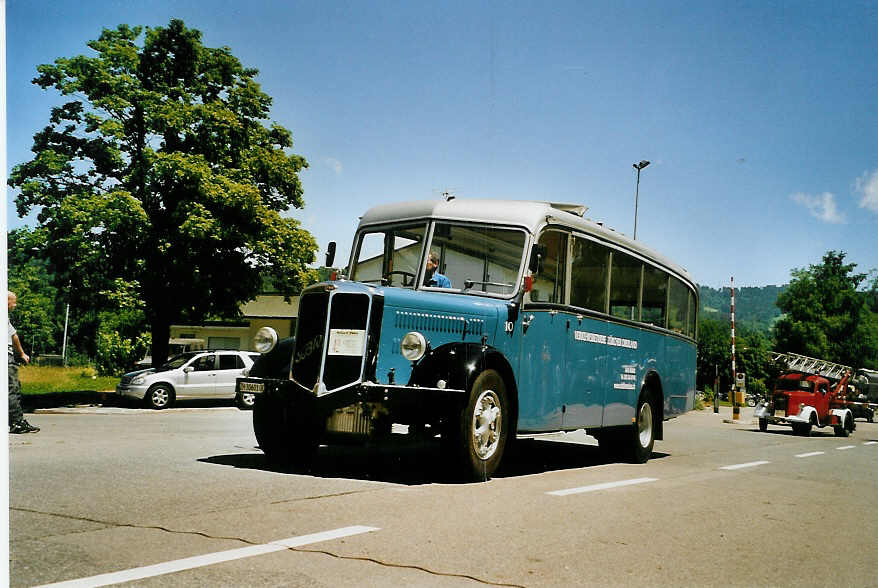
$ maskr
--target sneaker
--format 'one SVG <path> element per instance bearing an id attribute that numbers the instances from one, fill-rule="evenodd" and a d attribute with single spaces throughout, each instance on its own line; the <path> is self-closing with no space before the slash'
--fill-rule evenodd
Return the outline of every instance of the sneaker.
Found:
<path id="1" fill-rule="evenodd" d="M 18 421 L 10 426 L 9 431 L 10 434 L 22 434 L 39 432 L 40 428 L 32 425 L 23 419 Z"/>

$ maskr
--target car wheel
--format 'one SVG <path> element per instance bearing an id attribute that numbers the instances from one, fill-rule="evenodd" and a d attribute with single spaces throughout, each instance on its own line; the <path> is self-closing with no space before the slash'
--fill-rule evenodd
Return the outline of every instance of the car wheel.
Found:
<path id="1" fill-rule="evenodd" d="M 252 410 L 254 406 L 255 400 L 255 395 L 247 393 L 241 393 L 236 396 L 235 401 L 238 408 L 242 410 Z"/>
<path id="2" fill-rule="evenodd" d="M 148 407 L 157 410 L 165 409 L 173 403 L 174 397 L 174 390 L 167 384 L 158 384 L 150 387 L 144 399 Z"/>
<path id="3" fill-rule="evenodd" d="M 454 470 L 467 480 L 487 480 L 494 474 L 502 459 L 511 425 L 511 408 L 507 395 L 505 382 L 502 377 L 496 370 L 486 369 L 474 380 L 466 407 L 448 422 L 443 434 L 449 437 L 442 443 L 450 454 Z"/>
<path id="4" fill-rule="evenodd" d="M 817 424 L 816 420 L 816 416 L 812 413 L 808 423 L 802 424 L 794 424 L 793 427 L 795 433 L 802 436 L 810 436 L 813 427 Z"/>
<path id="5" fill-rule="evenodd" d="M 839 437 L 848 437 L 851 433 L 853 428 L 852 425 L 852 418 L 848 415 L 846 415 L 842 424 L 834 426 L 835 435 Z"/>

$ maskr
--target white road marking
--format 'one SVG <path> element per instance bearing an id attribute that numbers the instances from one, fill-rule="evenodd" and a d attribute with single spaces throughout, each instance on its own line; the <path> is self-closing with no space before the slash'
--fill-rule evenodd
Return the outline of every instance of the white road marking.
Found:
<path id="1" fill-rule="evenodd" d="M 863 445 L 873 445 L 878 444 L 878 441 L 867 441 L 869 442 L 864 442 Z"/>
<path id="2" fill-rule="evenodd" d="M 352 526 L 328 531 L 284 539 L 261 545 L 256 545 L 198 556 L 127 570 L 45 585 L 37 588 L 52 588 L 95 587 L 137 580 L 259 555 L 271 553 L 310 544 L 379 530 L 378 528 L 365 526 Z"/>
<path id="3" fill-rule="evenodd" d="M 846 450 L 855 448 L 857 446 L 851 445 L 847 445 L 849 446 L 843 446 L 835 448 L 838 450 Z"/>
<path id="4" fill-rule="evenodd" d="M 632 485 L 657 481 L 657 478 L 639 478 L 615 482 L 605 483 L 561 490 L 548 492 L 546 494 L 557 496 L 565 496 L 573 494 L 584 493 L 627 486 Z"/>
<path id="5" fill-rule="evenodd" d="M 795 455 L 796 458 L 805 458 L 819 455 L 823 455 L 826 453 L 822 451 L 816 451 L 814 452 L 806 453 Z"/>
<path id="6" fill-rule="evenodd" d="M 752 467 L 758 466 L 771 463 L 770 461 L 757 461 L 753 462 L 746 463 L 726 466 L 718 468 L 724 470 L 734 470 Z"/>

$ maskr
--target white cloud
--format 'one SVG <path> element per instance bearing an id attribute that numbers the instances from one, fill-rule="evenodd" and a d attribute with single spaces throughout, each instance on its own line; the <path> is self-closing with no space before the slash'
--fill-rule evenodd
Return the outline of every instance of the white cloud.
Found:
<path id="1" fill-rule="evenodd" d="M 878 214 L 878 169 L 872 172 L 864 172 L 863 175 L 856 180 L 856 191 L 862 194 L 859 205 L 860 206 Z"/>
<path id="2" fill-rule="evenodd" d="M 836 224 L 843 224 L 846 220 L 844 214 L 839 211 L 836 203 L 834 194 L 827 192 L 817 195 L 813 195 L 802 193 L 797 193 L 790 196 L 791 199 L 798 204 L 804 206 L 812 216 L 824 222 Z"/>
<path id="3" fill-rule="evenodd" d="M 337 175 L 341 174 L 343 170 L 343 166 L 341 162 L 334 158 L 325 158 L 324 163 L 334 171 Z"/>

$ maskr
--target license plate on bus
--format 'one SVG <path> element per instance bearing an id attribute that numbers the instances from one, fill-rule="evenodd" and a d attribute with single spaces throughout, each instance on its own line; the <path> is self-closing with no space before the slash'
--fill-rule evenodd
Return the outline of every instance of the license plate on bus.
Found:
<path id="1" fill-rule="evenodd" d="M 259 394 L 264 392 L 264 384 L 260 382 L 239 382 L 239 391 L 243 393 L 255 393 Z"/>

